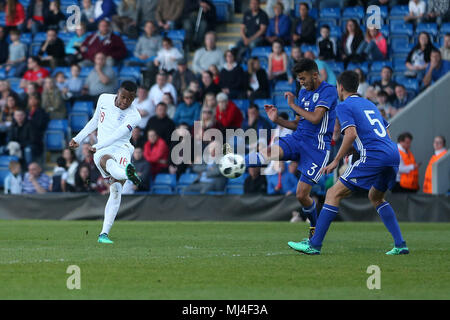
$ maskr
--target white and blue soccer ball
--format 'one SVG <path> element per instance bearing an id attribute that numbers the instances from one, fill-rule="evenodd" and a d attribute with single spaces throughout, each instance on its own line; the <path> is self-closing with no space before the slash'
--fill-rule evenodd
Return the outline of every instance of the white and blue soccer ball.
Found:
<path id="1" fill-rule="evenodd" d="M 220 159 L 219 164 L 218 164 L 220 172 L 226 177 L 230 179 L 232 179 L 240 177 L 245 171 L 245 161 L 243 157 L 241 155 L 237 154 L 229 153 L 224 156 Z"/>

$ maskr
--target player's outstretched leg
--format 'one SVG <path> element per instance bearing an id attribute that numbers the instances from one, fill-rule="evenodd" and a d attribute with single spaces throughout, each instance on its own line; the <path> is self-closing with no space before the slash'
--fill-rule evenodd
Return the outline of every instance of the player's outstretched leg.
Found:
<path id="1" fill-rule="evenodd" d="M 372 187 L 369 192 L 369 200 L 370 200 L 380 216 L 381 219 L 388 230 L 391 234 L 394 240 L 394 248 L 386 253 L 388 255 L 393 255 L 408 254 L 409 250 L 402 236 L 401 231 L 396 218 L 395 213 L 389 202 L 384 199 L 384 193 Z"/>
<path id="2" fill-rule="evenodd" d="M 135 166 L 131 163 L 129 163 L 126 167 L 126 174 L 127 178 L 137 186 L 139 186 L 141 183 L 142 182 L 140 178 L 137 173 Z"/>
<path id="3" fill-rule="evenodd" d="M 126 172 L 123 167 L 118 164 L 111 156 L 105 155 L 101 160 L 101 162 L 102 168 L 106 169 L 107 172 L 115 179 L 119 181 L 123 180 L 127 180 L 127 176 Z M 103 163 L 105 164 L 103 167 Z"/>
<path id="4" fill-rule="evenodd" d="M 316 205 L 315 201 L 311 198 L 310 193 L 313 186 L 303 181 L 299 181 L 297 187 L 296 194 L 297 200 L 301 203 L 302 207 L 303 214 L 307 217 L 310 222 L 309 237 L 308 235 L 309 240 L 314 234 L 317 221 L 317 214 Z"/>
<path id="5" fill-rule="evenodd" d="M 105 207 L 103 227 L 101 232 L 98 238 L 98 243 L 111 244 L 114 242 L 109 239 L 108 235 L 111 228 L 113 224 L 118 211 L 120 207 L 121 199 L 122 188 L 122 184 L 118 182 L 115 182 L 110 185 L 110 194 L 107 202 Z"/>

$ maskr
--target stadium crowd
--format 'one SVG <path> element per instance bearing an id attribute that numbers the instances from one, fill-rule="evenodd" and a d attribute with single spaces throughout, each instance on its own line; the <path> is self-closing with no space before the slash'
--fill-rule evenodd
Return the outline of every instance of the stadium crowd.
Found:
<path id="1" fill-rule="evenodd" d="M 213 150 L 214 142 L 204 143 L 202 133 L 208 129 L 273 129 L 273 125 L 266 117 L 262 108 L 265 103 L 276 104 L 284 118 L 295 117 L 280 94 L 287 90 L 300 90 L 290 69 L 302 57 L 316 60 L 321 79 L 335 85 L 338 72 L 353 68 L 360 76 L 359 94 L 373 101 L 387 119 L 394 117 L 418 94 L 450 70 L 450 1 L 430 0 L 379 0 L 267 1 L 264 11 L 259 0 L 250 0 L 248 9 L 244 8 L 239 41 L 224 52 L 216 46 L 217 1 L 203 0 L 96 0 L 62 0 L 0 0 L 3 13 L 0 23 L 0 154 L 17 156 L 18 161 L 10 161 L 7 192 L 92 192 L 106 193 L 110 190 L 94 164 L 88 146 L 95 143 L 95 133 L 90 136 L 76 153 L 62 147 L 51 178 L 44 172 L 49 132 L 59 120 L 68 120 L 63 138 L 65 142 L 87 122 L 101 93 L 115 93 L 121 80 L 132 79 L 140 83 L 134 103 L 143 120 L 132 132 L 133 160 L 144 183 L 139 189 L 129 186 L 129 193 L 149 191 L 159 173 L 167 173 L 179 179 L 185 174 L 192 174 L 186 192 L 224 192 L 226 181 L 212 162 L 201 165 L 174 164 L 170 156 L 175 143 L 170 138 L 177 129 L 181 136 L 193 131 L 194 121 L 201 121 L 201 134 L 193 137 L 192 143 Z M 250 169 L 243 183 L 245 193 L 294 194 L 298 175 L 295 162 L 286 163 L 276 162 L 265 168 L 265 178 L 259 169 Z M 386 9 L 385 24 L 381 29 L 364 26 L 365 8 L 372 3 Z M 64 9 L 71 4 L 79 4 L 82 9 L 81 23 L 71 30 Z M 325 176 L 317 188 L 316 194 L 323 195 L 330 178 Z M 408 11 L 401 11 L 400 19 L 393 19 L 394 10 L 408 4 Z M 333 141 L 334 149 L 340 144 L 337 127 Z M 241 1 L 235 1 L 234 10 L 240 10 Z M 266 143 L 273 143 L 274 137 L 268 136 Z M 280 137 L 290 132 L 279 129 Z M 193 60 L 189 63 L 189 52 L 193 52 Z M 22 181 L 20 173 L 26 171 Z"/>

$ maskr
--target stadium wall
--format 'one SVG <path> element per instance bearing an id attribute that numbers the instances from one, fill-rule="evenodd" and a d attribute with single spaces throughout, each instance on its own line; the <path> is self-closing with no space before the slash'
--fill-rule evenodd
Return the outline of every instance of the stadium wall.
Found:
<path id="1" fill-rule="evenodd" d="M 419 184 L 422 189 L 425 172 L 428 163 L 434 152 L 433 147 L 433 138 L 438 135 L 446 136 L 447 142 L 450 138 L 450 73 L 447 74 L 427 89 L 417 97 L 399 114 L 391 121 L 390 131 L 392 139 L 396 141 L 399 134 L 406 131 L 410 132 L 413 136 L 412 150 L 417 163 L 422 162 L 419 172 Z M 439 176 L 439 178 L 448 179 L 448 175 L 444 175 L 443 177 Z"/>
<path id="2" fill-rule="evenodd" d="M 209 195 L 205 196 L 153 195 L 123 195 L 117 220 L 148 220 L 171 221 L 289 221 L 292 216 L 292 211 L 299 210 L 299 204 L 295 196 L 268 196 L 264 195 L 226 196 L 217 196 Z M 92 194 L 58 194 L 54 193 L 43 195 L 0 195 L 0 219 L 8 220 L 25 219 L 78 220 L 98 220 L 103 219 L 104 206 L 107 200 L 107 196 Z M 387 198 L 395 209 L 399 221 L 426 222 L 450 222 L 450 197 L 421 194 L 388 194 Z M 346 221 L 380 221 L 377 213 L 368 200 L 366 195 L 362 194 L 342 201 L 339 213 L 338 219 Z"/>

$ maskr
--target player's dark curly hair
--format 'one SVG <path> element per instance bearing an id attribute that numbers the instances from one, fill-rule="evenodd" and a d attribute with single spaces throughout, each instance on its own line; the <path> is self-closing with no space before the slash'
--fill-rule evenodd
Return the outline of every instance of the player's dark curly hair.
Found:
<path id="1" fill-rule="evenodd" d="M 294 65 L 293 69 L 293 73 L 296 75 L 303 72 L 319 72 L 318 67 L 315 61 L 311 59 L 306 58 L 302 58 L 301 60 Z"/>
<path id="2" fill-rule="evenodd" d="M 359 84 L 359 75 L 354 71 L 350 70 L 346 70 L 340 74 L 337 80 L 338 84 L 342 85 L 346 92 L 353 93 L 357 92 Z"/>
<path id="3" fill-rule="evenodd" d="M 130 92 L 132 92 L 136 93 L 137 89 L 137 85 L 136 83 L 132 81 L 126 80 L 121 83 L 120 88 L 122 88 Z"/>

